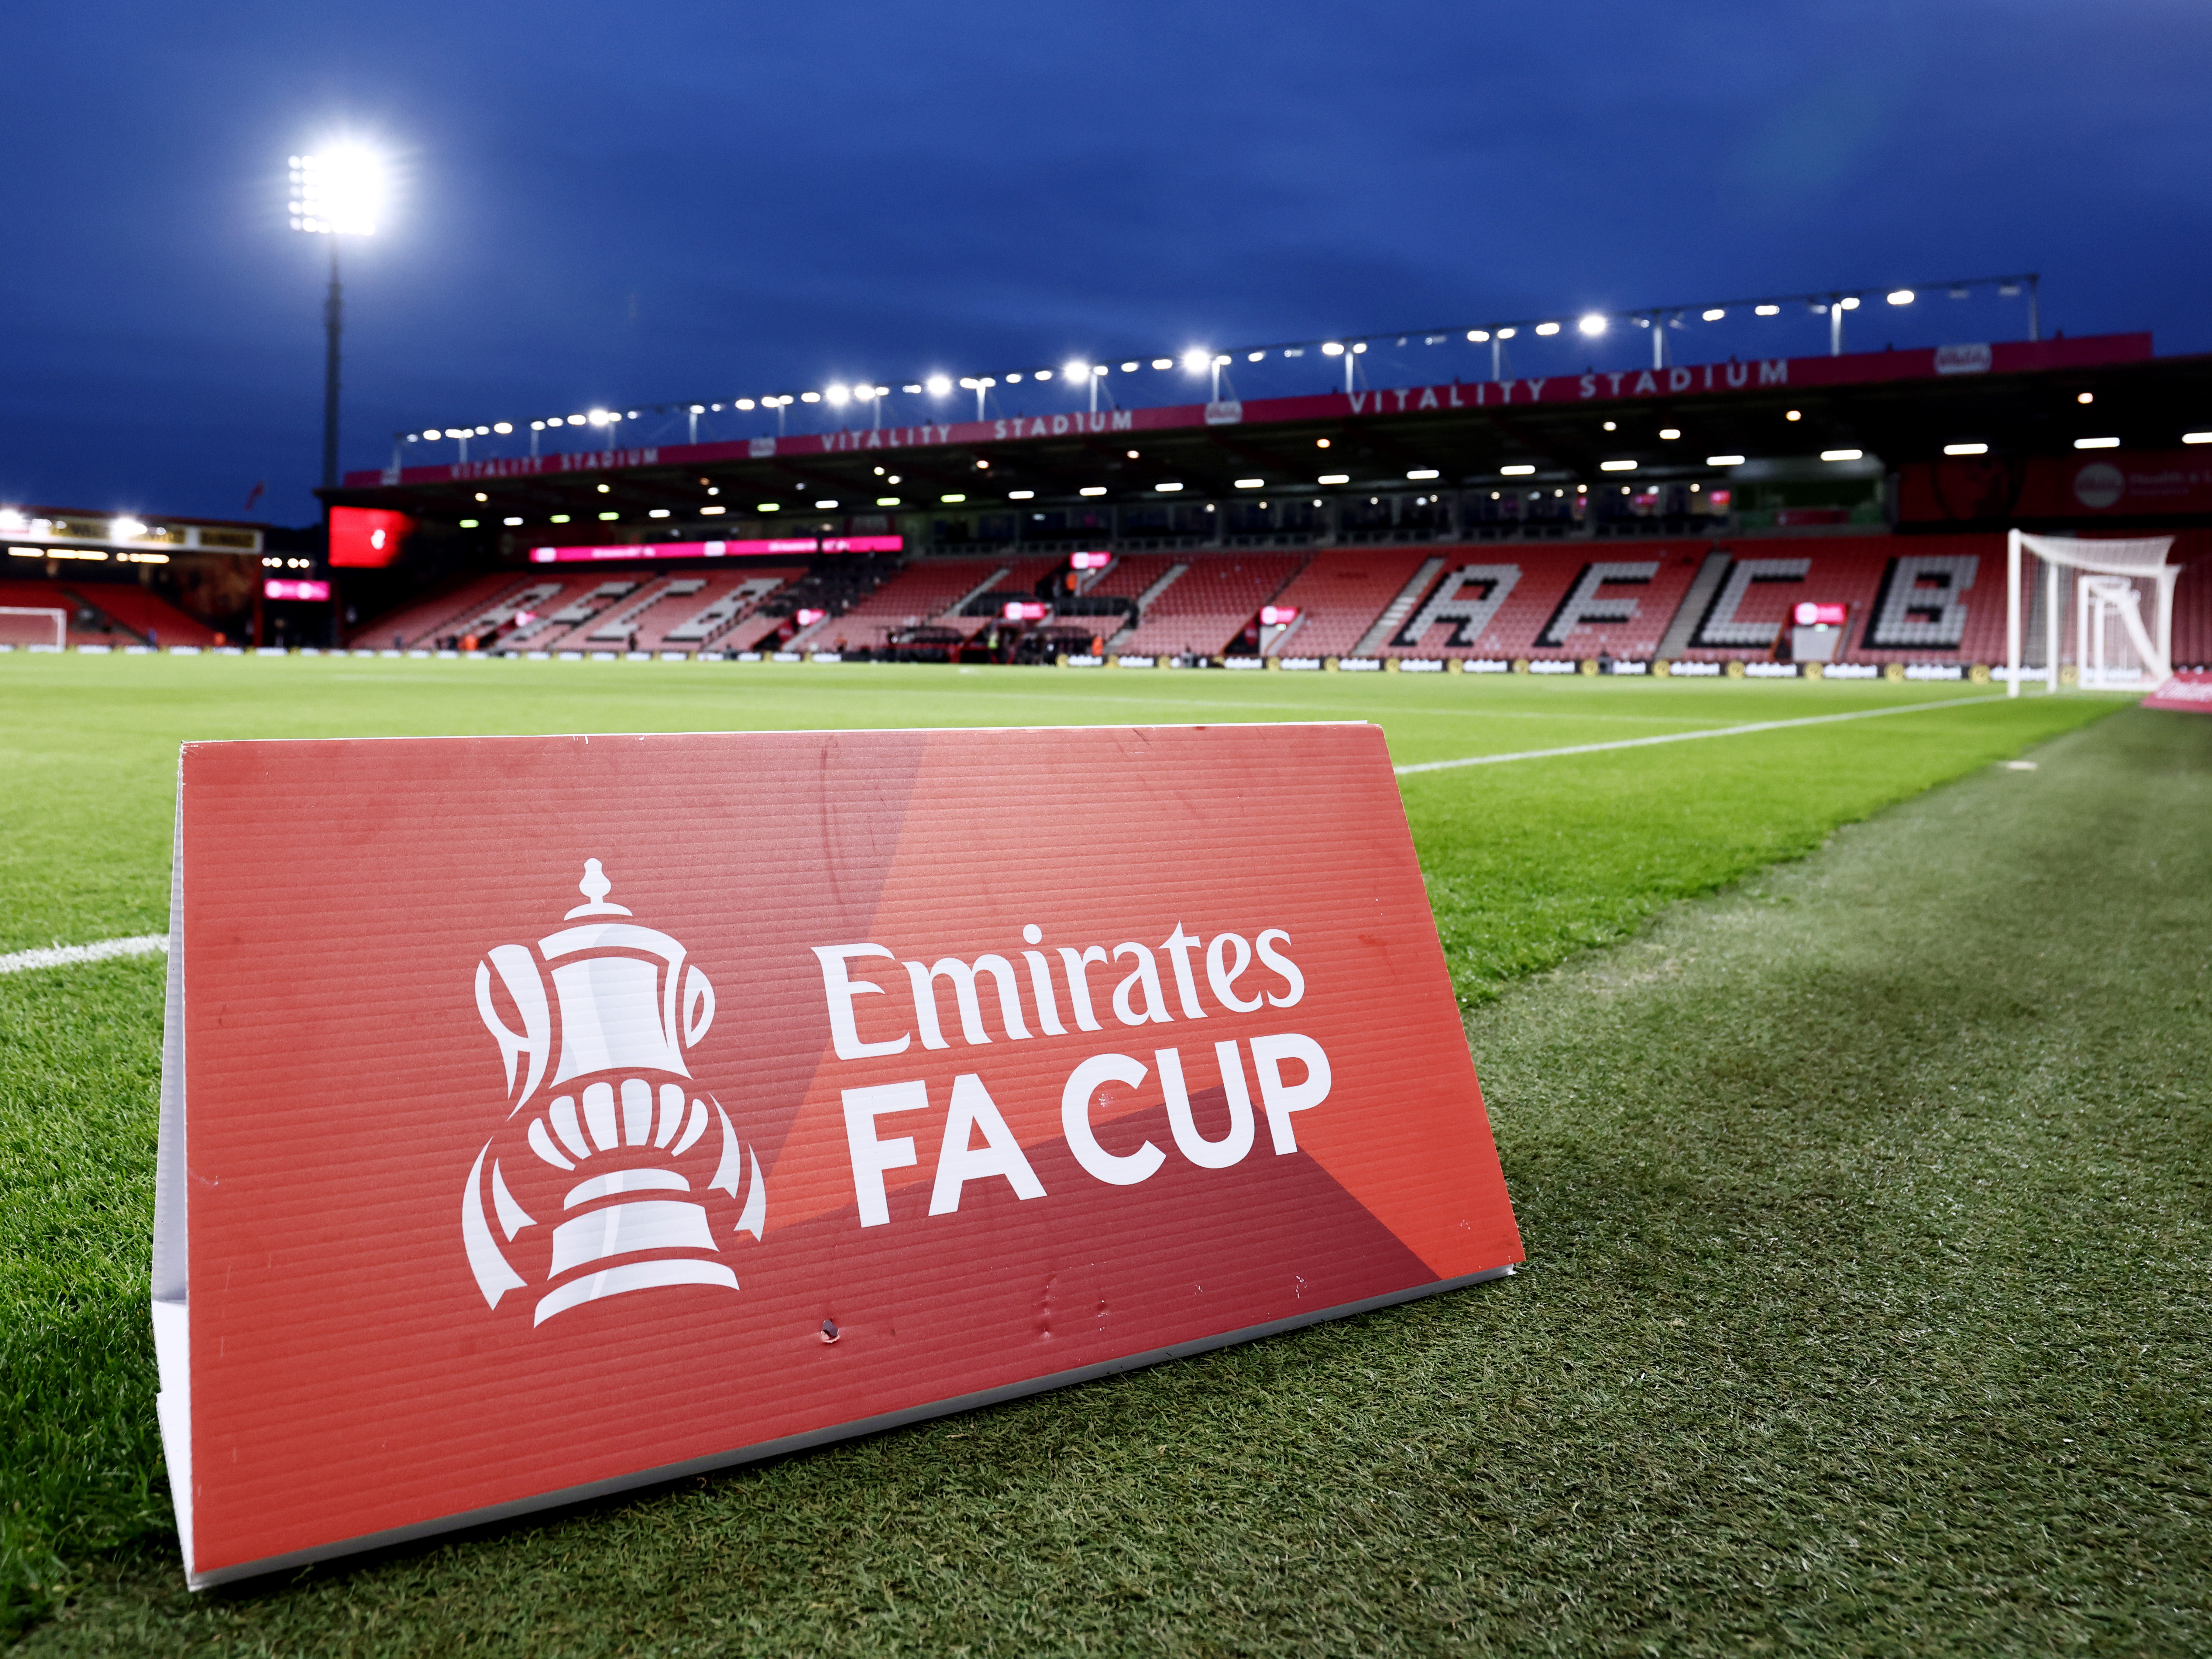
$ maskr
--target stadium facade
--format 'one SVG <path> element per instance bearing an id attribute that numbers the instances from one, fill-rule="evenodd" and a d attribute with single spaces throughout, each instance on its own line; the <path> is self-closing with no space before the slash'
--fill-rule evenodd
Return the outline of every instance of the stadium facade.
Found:
<path id="1" fill-rule="evenodd" d="M 886 421 L 884 404 L 849 405 L 857 424 L 819 431 L 489 457 L 352 473 L 326 496 L 341 611 L 294 611 L 294 640 L 325 628 L 362 647 L 560 653 L 799 652 L 927 659 L 1434 661 L 1445 664 L 1733 663 L 1968 670 L 2002 660 L 2003 530 L 2176 537 L 2175 659 L 2212 659 L 2212 356 L 2159 357 L 2142 332 L 1414 384 L 1282 398 L 1033 413 L 976 392 L 981 420 Z"/>

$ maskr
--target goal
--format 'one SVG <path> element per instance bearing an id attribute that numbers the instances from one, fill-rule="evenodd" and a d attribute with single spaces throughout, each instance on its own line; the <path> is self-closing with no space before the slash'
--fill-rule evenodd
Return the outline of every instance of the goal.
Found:
<path id="1" fill-rule="evenodd" d="M 2180 569 L 2166 562 L 2172 538 L 2100 540 L 2036 535 L 2014 529 L 2008 536 L 2007 655 L 2008 696 L 2017 696 L 2031 674 L 2044 678 L 2049 691 L 2059 689 L 2062 664 L 2071 661 L 2078 684 L 2091 689 L 2159 684 L 2171 677 L 2172 593 Z"/>
<path id="2" fill-rule="evenodd" d="M 68 613 L 64 609 L 0 605 L 0 645 L 14 648 L 47 648 L 59 651 L 65 647 Z"/>

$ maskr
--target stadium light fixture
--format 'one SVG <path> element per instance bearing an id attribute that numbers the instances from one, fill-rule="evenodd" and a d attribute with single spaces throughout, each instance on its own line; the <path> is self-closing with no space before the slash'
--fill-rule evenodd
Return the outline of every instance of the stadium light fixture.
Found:
<path id="1" fill-rule="evenodd" d="M 1682 434 L 1680 429 L 1676 428 L 1661 428 L 1659 435 L 1662 441 L 1673 441 L 1679 440 Z"/>
<path id="2" fill-rule="evenodd" d="M 1316 481 L 1318 484 L 1325 486 L 1346 484 L 1350 483 L 1350 475 L 1344 473 L 1334 473 L 1319 476 Z"/>
<path id="3" fill-rule="evenodd" d="M 1536 325 L 1535 332 L 1540 337 L 1549 337 L 1557 335 L 1560 331 L 1560 325 L 1556 322 L 1546 322 Z"/>
<path id="4" fill-rule="evenodd" d="M 807 391 L 799 394 L 799 400 L 808 404 L 815 404 L 822 401 L 822 394 L 812 391 Z M 787 404 L 790 400 L 787 395 L 781 401 Z"/>
<path id="5" fill-rule="evenodd" d="M 1024 379 L 1023 372 L 1016 371 L 1008 373 L 1006 377 L 1006 383 L 1012 385 L 1020 384 Z"/>
<path id="6" fill-rule="evenodd" d="M 1747 458 L 1741 454 L 1717 454 L 1705 457 L 1705 465 L 1714 467 L 1734 466 L 1744 465 Z"/>
<path id="7" fill-rule="evenodd" d="M 896 507 L 901 504 L 901 498 L 894 495 L 877 497 L 875 504 L 880 507 Z"/>
<path id="8" fill-rule="evenodd" d="M 1103 496 L 1107 492 L 1104 486 L 1085 486 L 1079 489 L 1079 495 L 1086 497 L 1094 497 Z"/>
<path id="9" fill-rule="evenodd" d="M 1501 466 L 1499 470 L 1501 476 L 1510 477 L 1521 477 L 1532 476 L 1537 470 L 1534 464 L 1513 464 Z"/>
<path id="10" fill-rule="evenodd" d="M 1708 307 L 1701 313 L 1702 320 L 1709 322 L 1717 322 L 1723 319 L 1727 314 L 1724 307 Z"/>
<path id="11" fill-rule="evenodd" d="M 1009 490 L 1007 498 L 1012 501 L 1026 501 L 1034 499 L 1035 490 L 1023 489 L 1021 490 Z"/>
<path id="12" fill-rule="evenodd" d="M 1125 373 L 1135 373 L 1143 366 L 1139 361 L 1126 361 L 1121 366 L 1121 371 Z"/>
<path id="13" fill-rule="evenodd" d="M 831 405 L 841 407 L 851 400 L 852 395 L 851 388 L 842 384 L 833 384 L 825 389 L 823 395 Z"/>
<path id="14" fill-rule="evenodd" d="M 1324 342 L 1321 349 L 1325 355 L 1333 356 L 1341 356 L 1346 349 L 1342 343 L 1334 341 Z"/>
<path id="15" fill-rule="evenodd" d="M 1772 317 L 1779 314 L 1781 307 L 1778 304 L 1760 304 L 1754 307 L 1754 314 L 1762 317 Z"/>
<path id="16" fill-rule="evenodd" d="M 2194 445 L 2212 444 L 2212 431 L 2184 433 L 2181 441 L 2185 445 Z"/>
<path id="17" fill-rule="evenodd" d="M 1621 471 L 1631 471 L 1637 469 L 1638 463 L 1632 459 L 1609 459 L 1600 462 L 1601 471 L 1617 472 Z"/>
<path id="18" fill-rule="evenodd" d="M 1182 366 L 1187 372 L 1194 374 L 1205 372 L 1209 367 L 1212 360 L 1212 353 L 1199 348 L 1191 348 L 1183 354 L 1182 361 Z"/>
<path id="19" fill-rule="evenodd" d="M 1842 298 L 1835 302 L 1847 311 L 1856 311 L 1859 307 L 1859 296 L 1855 294 L 1847 294 Z"/>
<path id="20" fill-rule="evenodd" d="M 1825 462 L 1838 463 L 1856 461 L 1863 459 L 1863 451 L 1857 448 L 1841 448 L 1820 451 L 1820 459 Z"/>
<path id="21" fill-rule="evenodd" d="M 1512 326 L 1504 326 L 1495 331 L 1495 337 L 1501 341 L 1510 341 L 1516 337 L 1517 329 Z"/>
<path id="22" fill-rule="evenodd" d="M 952 388 L 952 382 L 948 376 L 939 374 L 927 377 L 924 385 L 928 394 L 933 397 L 942 397 L 948 394 Z"/>
<path id="23" fill-rule="evenodd" d="M 1170 369 L 1174 365 L 1172 358 L 1162 357 L 1152 360 L 1151 366 L 1155 371 Z"/>
<path id="24" fill-rule="evenodd" d="M 1253 350 L 1248 354 L 1248 361 L 1255 363 L 1264 360 L 1266 354 L 1264 350 Z"/>
<path id="25" fill-rule="evenodd" d="M 1441 476 L 1440 471 L 1433 468 L 1419 468 L 1407 471 L 1406 477 L 1409 481 L 1424 481 L 1438 479 Z"/>
<path id="26" fill-rule="evenodd" d="M 387 195 L 386 167 L 376 151 L 361 143 L 341 142 L 316 152 L 290 156 L 290 225 L 294 231 L 330 237 L 331 273 L 325 308 L 326 351 L 322 483 L 325 489 L 337 486 L 343 319 L 343 295 L 339 258 L 339 237 L 374 234 Z"/>
<path id="27" fill-rule="evenodd" d="M 2084 392 L 2077 394 L 2076 400 L 2078 404 L 2086 405 L 2094 402 L 2094 392 Z"/>
<path id="28" fill-rule="evenodd" d="M 1152 486 L 1156 491 L 1162 493 L 1178 493 L 1183 490 L 1185 487 L 1183 483 L 1177 481 L 1163 481 Z"/>
<path id="29" fill-rule="evenodd" d="M 1908 289 L 1899 289 L 1890 292 L 1886 295 L 1887 302 L 1893 306 L 1903 306 L 1913 303 L 1917 296 L 1914 290 Z"/>
<path id="30" fill-rule="evenodd" d="M 1973 456 L 1987 454 L 1990 446 L 1986 443 L 1981 442 L 1951 443 L 1944 446 L 1943 453 L 1948 456 Z"/>
<path id="31" fill-rule="evenodd" d="M 2075 439 L 2073 447 L 2078 450 L 2118 448 L 2121 440 L 2116 436 L 2097 436 Z"/>
<path id="32" fill-rule="evenodd" d="M 1478 343 L 1487 343 L 1491 337 L 1489 331 L 1476 329 L 1468 331 L 1466 337 L 1468 342 Z"/>
<path id="33" fill-rule="evenodd" d="M 1583 335 L 1594 337 L 1604 334 L 1607 326 L 1607 320 L 1603 315 L 1590 313 L 1580 319 L 1577 327 Z"/>
<path id="34" fill-rule="evenodd" d="M 148 526 L 135 518 L 127 515 L 115 519 L 111 524 L 111 535 L 114 539 L 122 540 L 132 539 L 147 534 Z"/>
<path id="35" fill-rule="evenodd" d="M 1240 478 L 1233 481 L 1235 488 L 1242 489 L 1254 489 L 1265 488 L 1265 480 L 1261 478 Z"/>

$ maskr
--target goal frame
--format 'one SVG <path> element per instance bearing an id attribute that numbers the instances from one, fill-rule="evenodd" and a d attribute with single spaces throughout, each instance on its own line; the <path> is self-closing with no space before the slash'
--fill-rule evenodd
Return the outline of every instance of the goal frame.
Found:
<path id="1" fill-rule="evenodd" d="M 2118 544 L 2100 558 L 2098 541 L 2081 538 L 2033 535 L 2014 527 L 2008 532 L 2006 646 L 2008 698 L 2021 696 L 2023 634 L 2022 597 L 2025 555 L 2032 552 L 2044 563 L 2045 677 L 2047 692 L 2058 691 L 2068 610 L 2074 611 L 2077 678 L 2087 672 L 2092 626 L 2098 632 L 2098 688 L 2103 689 L 2102 629 L 2106 619 L 2118 618 L 2155 685 L 2171 678 L 2172 595 L 2180 568 L 2166 562 L 2173 538 L 2142 538 L 2126 545 L 2140 549 L 2155 544 L 2160 562 L 2154 565 L 2120 556 Z M 2153 580 L 2156 592 L 2155 637 L 2142 627 L 2138 601 L 2121 603 L 2099 591 L 2108 581 L 2123 579 L 2131 586 L 2136 578 Z M 2060 566 L 2069 567 L 2075 586 L 2074 604 L 2061 609 Z"/>
<path id="2" fill-rule="evenodd" d="M 68 612 L 64 608 L 0 605 L 0 616 L 45 617 L 52 619 L 56 632 L 52 648 L 58 651 L 66 650 Z"/>

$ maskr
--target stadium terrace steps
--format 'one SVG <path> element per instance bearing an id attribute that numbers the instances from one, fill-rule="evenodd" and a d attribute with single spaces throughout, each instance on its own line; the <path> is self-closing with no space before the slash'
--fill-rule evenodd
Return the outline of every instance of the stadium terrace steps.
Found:
<path id="1" fill-rule="evenodd" d="M 1406 584 L 1352 646 L 1352 655 L 1374 655 L 1385 642 L 1395 635 L 1444 567 L 1444 558 L 1433 556 L 1423 560 Z"/>
<path id="2" fill-rule="evenodd" d="M 793 635 L 792 645 L 820 645 L 824 639 L 842 640 L 848 649 L 881 649 L 890 634 L 931 623 L 965 599 L 984 591 L 1010 567 L 1007 560 L 990 558 L 955 557 L 911 561 L 842 615 L 831 616 Z"/>
<path id="3" fill-rule="evenodd" d="M 1659 645 L 1657 655 L 1670 659 L 1681 656 L 1717 595 L 1731 562 L 1729 556 L 1717 549 L 1707 554 Z"/>
<path id="4" fill-rule="evenodd" d="M 580 635 L 586 625 L 595 623 L 608 608 L 621 602 L 644 583 L 645 574 L 637 575 L 592 580 L 589 578 L 565 582 L 556 594 L 534 609 L 538 613 L 533 621 L 521 624 L 500 641 L 502 647 L 524 647 L 532 649 L 578 648 L 580 641 L 568 637 Z"/>
<path id="5" fill-rule="evenodd" d="M 750 616 L 763 601 L 800 572 L 796 570 L 736 572 L 716 578 L 693 597 L 699 602 L 667 623 L 665 629 L 650 640 L 652 648 L 684 648 L 701 651 L 714 647 L 722 636 Z"/>
<path id="6" fill-rule="evenodd" d="M 348 638 L 349 647 L 379 648 L 390 647 L 397 638 L 400 648 L 422 645 L 448 635 L 468 634 L 502 599 L 527 588 L 533 580 L 509 571 L 488 574 L 453 585 L 442 585 L 423 599 L 386 614 L 354 630 Z"/>
<path id="7" fill-rule="evenodd" d="M 1136 627 L 1116 641 L 1116 649 L 1138 653 L 1194 653 L 1212 655 L 1235 645 L 1240 633 L 1254 620 L 1261 605 L 1282 591 L 1308 561 L 1304 554 L 1238 554 L 1192 559 L 1170 584 L 1143 605 Z"/>
<path id="8" fill-rule="evenodd" d="M 579 629 L 587 645 L 603 648 L 616 646 L 628 646 L 634 639 L 642 643 L 643 629 L 640 625 L 649 612 L 668 599 L 681 601 L 695 597 L 706 585 L 705 578 L 694 575 L 676 575 L 649 580 L 641 593 L 634 593 L 605 611 L 586 629 Z"/>

